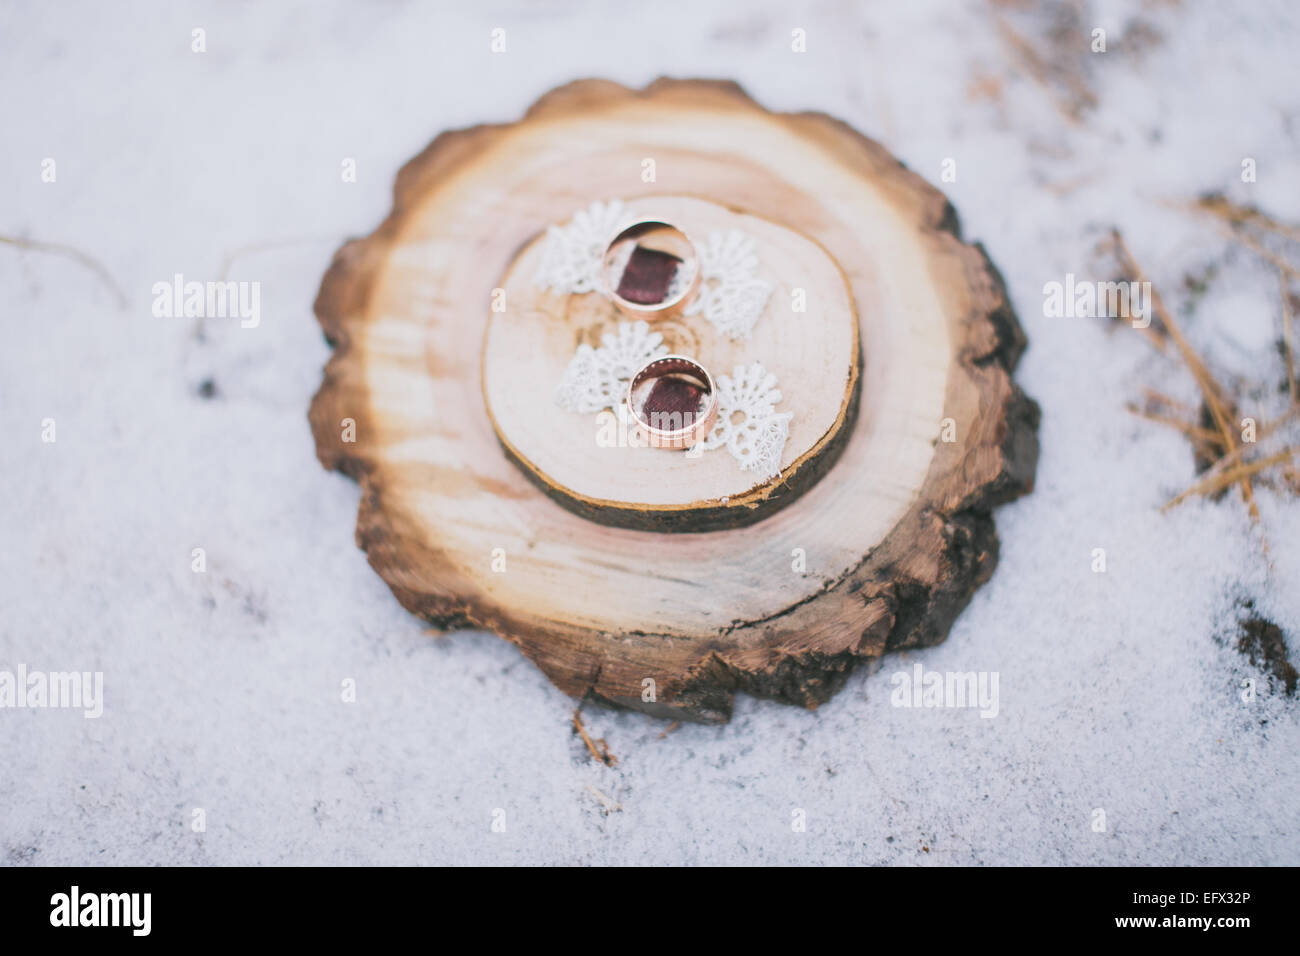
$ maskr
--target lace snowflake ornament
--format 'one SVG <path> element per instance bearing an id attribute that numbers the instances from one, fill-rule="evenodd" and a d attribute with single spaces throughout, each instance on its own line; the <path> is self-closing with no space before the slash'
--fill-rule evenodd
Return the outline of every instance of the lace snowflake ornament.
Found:
<path id="1" fill-rule="evenodd" d="M 701 314 L 721 333 L 733 339 L 748 340 L 756 323 L 763 313 L 772 292 L 772 285 L 757 276 L 758 262 L 753 239 L 736 230 L 711 233 L 702 248 L 698 250 L 702 269 L 701 284 L 698 296 L 685 311 L 686 315 Z"/>
<path id="2" fill-rule="evenodd" d="M 721 333 L 733 339 L 748 340 L 772 293 L 772 285 L 757 276 L 759 264 L 753 239 L 738 230 L 711 233 L 697 249 L 701 274 L 700 293 L 684 314 L 701 315 Z M 577 212 L 566 225 L 548 227 L 535 280 L 536 285 L 558 293 L 583 294 L 600 290 L 600 269 L 605 249 L 630 216 L 619 199 L 607 203 L 598 201 Z M 678 272 L 669 291 L 670 296 L 694 275 Z"/>
<path id="3" fill-rule="evenodd" d="M 599 290 L 601 262 L 606 248 L 628 216 L 622 201 L 615 200 L 608 203 L 597 201 L 584 210 L 579 210 L 566 226 L 549 226 L 542 250 L 542 259 L 534 281 L 538 286 L 562 293 L 583 294 Z"/>
<path id="4" fill-rule="evenodd" d="M 748 366 L 739 365 L 734 368 L 732 376 L 721 375 L 717 377 L 719 412 L 715 426 L 701 444 L 706 451 L 724 447 L 739 462 L 742 469 L 755 472 L 760 478 L 767 479 L 779 475 L 781 459 L 788 436 L 792 413 L 777 413 L 774 408 L 782 399 L 775 375 L 765 369 L 761 363 L 756 362 Z"/>
<path id="5" fill-rule="evenodd" d="M 661 334 L 650 330 L 647 322 L 639 321 L 634 323 L 620 323 L 615 332 L 603 334 L 601 347 L 596 349 L 585 343 L 579 346 L 556 390 L 556 401 L 562 408 L 581 413 L 593 413 L 609 408 L 617 408 L 624 398 L 629 381 L 638 369 L 652 359 L 668 353 Z"/>
<path id="6" fill-rule="evenodd" d="M 716 380 L 719 407 L 717 420 L 709 435 L 687 454 L 726 448 L 743 470 L 751 471 L 764 480 L 778 475 L 792 414 L 776 412 L 775 407 L 783 398 L 774 375 L 757 362 L 748 366 L 736 365 L 731 376 L 719 375 Z M 615 332 L 603 334 L 600 348 L 580 344 L 554 393 L 557 404 L 569 411 L 590 414 L 613 408 L 622 413 L 628 383 L 640 366 L 669 352 L 659 332 L 651 332 L 647 322 L 620 323 Z"/>

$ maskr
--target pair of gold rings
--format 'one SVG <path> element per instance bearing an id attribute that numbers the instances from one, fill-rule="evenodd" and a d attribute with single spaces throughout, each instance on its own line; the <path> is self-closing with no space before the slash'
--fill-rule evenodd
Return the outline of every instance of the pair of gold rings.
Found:
<path id="1" fill-rule="evenodd" d="M 696 297 L 701 281 L 701 265 L 693 243 L 682 230 L 662 220 L 644 219 L 625 227 L 607 246 L 600 266 L 603 291 L 621 313 L 648 322 L 680 316 Z M 708 370 L 694 359 L 674 353 L 648 361 L 631 377 L 625 400 L 635 426 L 651 447 L 687 449 L 706 437 L 717 420 L 718 402 L 716 385 Z"/>

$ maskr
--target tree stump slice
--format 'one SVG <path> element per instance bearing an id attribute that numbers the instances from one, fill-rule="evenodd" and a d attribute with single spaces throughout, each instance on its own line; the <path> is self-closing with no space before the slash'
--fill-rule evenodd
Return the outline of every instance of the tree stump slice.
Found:
<path id="1" fill-rule="evenodd" d="M 1039 411 L 1010 378 L 1026 342 L 999 277 L 980 247 L 961 242 L 956 216 L 944 197 L 870 140 L 825 114 L 770 114 L 732 83 L 661 80 L 640 91 L 588 79 L 543 96 L 518 123 L 444 133 L 398 174 L 393 212 L 374 234 L 343 246 L 323 280 L 315 310 L 334 352 L 310 412 L 319 460 L 363 485 L 355 540 L 403 605 L 439 627 L 488 629 L 515 643 L 566 693 L 675 719 L 726 721 L 736 690 L 811 707 L 830 698 L 856 662 L 895 649 L 938 643 L 997 561 L 992 508 L 1033 488 Z M 768 250 L 810 250 L 795 272 L 837 275 L 851 301 L 835 305 L 836 282 L 819 278 L 804 321 L 825 321 L 816 350 L 777 357 L 723 349 L 700 317 L 671 332 L 706 352 L 715 374 L 742 353 L 781 367 L 782 409 L 805 416 L 797 442 L 793 426 L 782 480 L 726 494 L 738 475 L 720 469 L 687 501 L 690 470 L 602 499 L 602 476 L 571 466 L 561 450 L 594 455 L 594 425 L 553 405 L 553 362 L 613 320 L 600 305 L 539 304 L 523 286 L 538 235 L 596 199 L 621 198 L 632 204 L 693 200 L 774 226 Z M 490 328 L 494 321 L 519 321 L 540 337 L 531 372 Z M 755 333 L 779 334 L 783 294 L 803 279 L 771 274 L 777 289 Z M 511 405 L 503 375 L 513 365 L 534 396 L 532 411 Z M 627 514 L 582 514 L 583 508 L 667 513 L 665 523 L 622 528 Z M 557 424 L 558 441 L 529 443 L 528 415 Z M 489 306 L 494 288 L 521 295 L 495 319 Z M 560 318 L 568 343 L 553 328 L 531 328 L 542 312 Z M 656 183 L 641 182 L 642 158 L 656 159 Z M 842 318 L 852 313 L 858 322 L 845 338 Z"/>
<path id="2" fill-rule="evenodd" d="M 613 415 L 576 414 L 559 410 L 551 398 L 579 342 L 598 347 L 602 336 L 627 320 L 599 293 L 563 295 L 536 288 L 543 235 L 523 248 L 500 283 L 505 309 L 490 314 L 483 355 L 484 396 L 492 423 L 503 446 L 540 489 L 578 514 L 601 523 L 647 530 L 699 532 L 753 523 L 795 498 L 825 472 L 843 446 L 858 394 L 859 368 L 858 323 L 848 282 L 836 263 L 818 244 L 790 228 L 695 197 L 660 195 L 623 200 L 630 216 L 663 218 L 699 236 L 736 229 L 755 241 L 763 275 L 775 286 L 767 307 L 747 341 L 732 341 L 699 315 L 658 321 L 651 326 L 671 352 L 702 360 L 715 377 L 756 361 L 792 387 L 778 409 L 794 414 L 778 477 L 766 479 L 744 470 L 725 450 L 691 454 L 631 445 L 631 437 Z M 615 140 L 579 158 L 562 157 L 567 169 L 579 165 L 579 181 L 626 188 L 630 173 L 639 175 L 641 152 Z M 674 175 L 695 183 L 718 158 L 685 156 L 675 162 Z M 798 288 L 809 311 L 794 312 L 792 292 Z M 573 214 L 573 206 L 557 213 L 562 220 Z"/>

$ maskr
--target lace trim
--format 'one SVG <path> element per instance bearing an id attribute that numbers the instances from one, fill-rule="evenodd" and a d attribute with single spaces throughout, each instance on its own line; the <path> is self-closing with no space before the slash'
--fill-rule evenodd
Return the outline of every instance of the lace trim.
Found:
<path id="1" fill-rule="evenodd" d="M 538 286 L 562 293 L 581 294 L 598 291 L 600 287 L 600 268 L 604 251 L 627 217 L 624 203 L 615 200 L 609 203 L 593 202 L 586 210 L 579 210 L 566 226 L 552 225 L 548 229 L 535 282 Z"/>
<path id="2" fill-rule="evenodd" d="M 782 399 L 775 375 L 764 368 L 761 363 L 756 362 L 748 366 L 739 365 L 734 368 L 732 376 L 721 375 L 716 378 L 719 394 L 719 413 L 717 423 L 701 444 L 707 450 L 725 447 L 740 464 L 742 469 L 755 472 L 761 478 L 767 479 L 779 475 L 781 458 L 788 435 L 792 413 L 777 413 L 774 408 Z"/>
<path id="3" fill-rule="evenodd" d="M 652 359 L 669 353 L 660 333 L 651 332 L 646 321 L 619 323 L 616 332 L 603 334 L 601 347 L 596 349 L 585 343 L 579 346 L 556 390 L 555 400 L 562 408 L 581 413 L 592 413 L 616 407 L 623 401 L 628 384 L 637 370 Z"/>
<path id="4" fill-rule="evenodd" d="M 703 272 L 698 296 L 684 312 L 688 315 L 702 314 L 720 333 L 737 340 L 749 340 L 756 323 L 763 313 L 772 292 L 772 285 L 757 276 L 758 263 L 753 239 L 736 230 L 711 233 L 699 252 Z"/>
<path id="5" fill-rule="evenodd" d="M 775 375 L 756 362 L 748 366 L 736 365 L 731 376 L 717 375 L 719 414 L 713 429 L 697 447 L 704 452 L 725 447 L 743 470 L 752 471 L 763 481 L 778 475 L 792 413 L 776 413 L 775 406 L 783 399 Z M 651 332 L 647 322 L 620 323 L 615 332 L 603 334 L 600 348 L 580 344 L 554 393 L 557 404 L 571 411 L 588 414 L 610 409 L 621 411 L 629 380 L 644 363 L 669 352 L 658 332 Z"/>
<path id="6" fill-rule="evenodd" d="M 736 340 L 748 340 L 774 289 L 771 284 L 757 276 L 759 264 L 753 239 L 738 230 L 710 233 L 698 248 L 701 282 L 699 294 L 686 311 L 686 315 L 702 315 L 722 334 Z M 619 199 L 606 203 L 597 201 L 576 213 L 567 225 L 549 226 L 535 280 L 536 286 L 560 293 L 579 294 L 599 291 L 601 262 L 605 248 L 628 218 L 626 207 Z M 669 295 L 691 276 L 675 275 Z"/>

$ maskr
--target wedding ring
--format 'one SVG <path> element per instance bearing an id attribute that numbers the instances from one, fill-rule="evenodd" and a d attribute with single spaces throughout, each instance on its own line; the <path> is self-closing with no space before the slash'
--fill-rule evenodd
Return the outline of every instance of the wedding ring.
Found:
<path id="1" fill-rule="evenodd" d="M 651 447 L 685 449 L 704 439 L 712 429 L 718 415 L 718 398 L 715 383 L 707 370 L 694 360 L 678 355 L 666 355 L 652 360 L 641 367 L 630 380 L 626 398 L 629 413 L 638 430 Z"/>
<path id="2" fill-rule="evenodd" d="M 669 223 L 652 219 L 644 219 L 627 226 L 607 246 L 601 261 L 601 279 L 603 290 L 619 310 L 630 317 L 652 321 L 679 316 L 696 296 L 701 280 L 700 262 L 694 245 L 684 232 Z"/>

